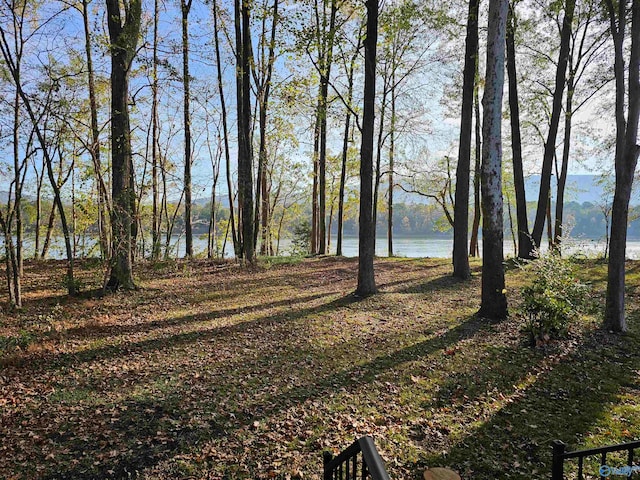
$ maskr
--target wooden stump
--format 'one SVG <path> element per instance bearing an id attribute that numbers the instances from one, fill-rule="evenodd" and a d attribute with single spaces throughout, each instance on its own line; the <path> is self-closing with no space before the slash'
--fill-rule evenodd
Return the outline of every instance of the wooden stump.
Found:
<path id="1" fill-rule="evenodd" d="M 461 480 L 461 477 L 454 471 L 447 468 L 439 467 L 436 467 L 425 470 L 424 475 L 424 480 Z"/>

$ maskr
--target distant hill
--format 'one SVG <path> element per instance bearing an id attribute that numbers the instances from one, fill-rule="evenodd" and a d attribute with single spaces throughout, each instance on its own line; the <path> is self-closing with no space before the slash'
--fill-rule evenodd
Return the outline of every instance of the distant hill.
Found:
<path id="1" fill-rule="evenodd" d="M 565 203 L 574 201 L 580 204 L 585 202 L 594 203 L 600 202 L 605 196 L 604 189 L 597 183 L 601 176 L 593 175 L 569 175 L 567 181 L 565 192 Z M 528 202 L 537 201 L 540 183 L 540 175 L 534 175 L 525 180 L 526 193 Z M 552 197 L 556 196 L 556 179 L 554 175 L 551 181 Z M 635 205 L 639 203 L 639 199 L 635 195 L 631 203 Z"/>
<path id="2" fill-rule="evenodd" d="M 569 175 L 565 192 L 565 203 L 574 202 L 581 204 L 585 202 L 595 203 L 600 202 L 605 195 L 602 186 L 598 184 L 600 176 L 596 175 Z M 540 175 L 534 175 L 526 178 L 525 183 L 527 202 L 537 202 L 540 182 Z M 394 200 L 398 203 L 406 203 L 423 204 L 428 203 L 428 199 L 417 194 L 407 193 L 398 188 L 394 193 Z M 640 205 L 640 196 L 636 194 L 631 198 L 631 205 Z M 551 181 L 552 195 L 554 198 L 556 194 L 556 180 L 554 176 Z"/>

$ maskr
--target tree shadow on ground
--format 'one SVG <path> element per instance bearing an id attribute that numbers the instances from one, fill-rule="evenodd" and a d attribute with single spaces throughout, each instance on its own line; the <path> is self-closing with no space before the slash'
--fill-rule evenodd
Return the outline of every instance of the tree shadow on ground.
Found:
<path id="1" fill-rule="evenodd" d="M 417 282 L 404 288 L 398 290 L 399 293 L 412 294 L 416 294 L 431 293 L 435 291 L 450 291 L 458 289 L 461 284 L 467 283 L 467 281 L 459 279 L 450 275 L 444 275 L 439 277 L 430 279 L 425 281 Z"/>
<path id="2" fill-rule="evenodd" d="M 248 312 L 246 318 L 219 319 L 216 311 L 167 319 L 168 324 L 151 324 L 150 336 L 93 341 L 79 351 L 27 356 L 27 364 L 1 372 L 0 382 L 30 383 L 46 391 L 35 390 L 40 402 L 16 407 L 0 430 L 12 431 L 11 442 L 35 432 L 40 438 L 27 452 L 33 475 L 42 478 L 125 478 L 131 473 L 163 468 L 165 463 L 199 455 L 211 445 L 230 452 L 225 463 L 218 454 L 208 454 L 217 464 L 203 464 L 202 471 L 216 471 L 211 478 L 255 478 L 264 471 L 257 463 L 270 461 L 270 448 L 261 445 L 276 446 L 278 429 L 256 432 L 277 417 L 292 415 L 298 437 L 306 439 L 303 447 L 292 447 L 320 463 L 322 443 L 314 443 L 305 430 L 311 428 L 324 438 L 339 430 L 340 410 L 354 405 L 340 405 L 342 395 L 360 398 L 383 409 L 397 400 L 392 383 L 412 384 L 404 366 L 434 355 L 439 360 L 448 358 L 443 352 L 466 340 L 489 334 L 484 321 L 449 311 L 441 316 L 420 320 L 409 314 L 401 329 L 387 329 L 376 309 L 385 305 L 386 294 L 361 301 L 332 284 L 323 292 L 285 303 L 274 301 L 275 312 L 258 308 Z M 354 279 L 345 279 L 339 263 L 330 264 L 330 269 L 314 268 L 315 273 L 291 279 L 301 288 L 310 286 L 319 272 L 329 283 L 333 276 L 346 284 Z M 436 277 L 433 289 L 419 290 L 419 308 L 442 301 L 438 286 L 447 282 Z M 261 453 L 244 457 L 246 470 L 233 470 L 241 463 L 240 452 L 247 445 Z M 470 284 L 451 297 L 462 304 L 476 288 Z M 15 461 L 9 452 L 22 449 L 17 442 L 6 444 L 7 461 Z M 242 293 L 243 279 L 235 278 L 238 298 Z M 392 276 L 397 269 L 387 267 L 382 274 Z M 180 332 L 162 327 L 188 326 Z M 199 468 L 200 460 L 194 460 L 190 468 Z M 255 287 L 266 283 L 252 278 Z M 316 410 L 311 416 L 307 411 L 309 406 Z M 137 325 L 129 333 L 138 334 Z M 30 392 L 24 397 L 32 403 Z"/>
<path id="3" fill-rule="evenodd" d="M 316 294 L 275 301 L 216 310 L 194 315 L 173 317 L 150 321 L 144 321 L 140 323 L 122 325 L 118 324 L 104 325 L 88 325 L 72 328 L 65 331 L 65 338 L 74 339 L 101 338 L 116 335 L 125 335 L 151 331 L 176 326 L 184 326 L 189 324 L 214 320 L 238 314 L 247 314 L 284 306 L 291 306 L 334 295 L 338 292 L 330 292 L 328 293 Z"/>
<path id="4" fill-rule="evenodd" d="M 57 369 L 64 366 L 71 366 L 98 360 L 107 360 L 126 356 L 138 353 L 148 353 L 162 350 L 199 341 L 219 340 L 240 333 L 254 331 L 258 337 L 263 326 L 272 325 L 296 321 L 309 315 L 325 313 L 358 302 L 358 298 L 352 295 L 347 295 L 317 306 L 312 306 L 304 308 L 295 308 L 296 302 L 292 300 L 285 302 L 278 302 L 279 305 L 291 305 L 291 309 L 284 312 L 271 313 L 246 321 L 181 333 L 174 333 L 156 338 L 84 349 L 78 352 L 45 354 L 41 356 L 25 357 L 20 364 L 21 368 L 15 371 L 16 375 L 25 374 L 25 370 Z M 199 314 L 181 316 L 168 320 L 172 325 L 183 325 L 217 319 L 219 315 L 216 311 Z M 331 295 L 326 293 L 303 298 L 301 302 L 319 298 L 324 298 Z M 245 313 L 241 308 L 230 310 L 234 313 Z M 258 307 L 255 311 L 262 310 Z"/>
<path id="5" fill-rule="evenodd" d="M 608 417 L 621 392 L 628 388 L 639 389 L 640 351 L 637 347 L 639 337 L 637 330 L 626 336 L 617 336 L 601 331 L 591 331 L 572 346 L 560 345 L 558 350 L 543 356 L 535 354 L 527 358 L 523 348 L 495 350 L 493 355 L 466 373 L 452 376 L 443 383 L 437 403 L 425 405 L 425 409 L 437 407 L 459 409 L 461 416 L 470 414 L 463 409 L 476 403 L 477 426 L 471 424 L 449 440 L 454 444 L 443 453 L 435 448 L 425 433 L 417 441 L 424 452 L 422 457 L 413 467 L 417 474 L 429 466 L 449 466 L 459 471 L 463 478 L 486 479 L 548 479 L 551 472 L 551 442 L 556 438 L 568 444 L 571 449 L 584 446 L 584 438 L 599 432 L 598 423 L 610 421 Z M 623 438 L 608 438 L 605 444 L 613 444 L 631 440 Z M 598 478 L 595 470 L 590 478 Z"/>
<path id="6" fill-rule="evenodd" d="M 416 360 L 452 346 L 460 341 L 476 335 L 487 325 L 478 319 L 470 318 L 453 328 L 401 349 L 384 353 L 370 351 L 371 359 L 354 357 L 352 366 L 342 366 L 335 370 L 318 369 L 311 382 L 293 384 L 286 379 L 300 368 L 315 368 L 304 363 L 304 359 L 309 357 L 352 355 L 358 351 L 358 345 L 343 344 L 325 347 L 325 351 L 286 348 L 270 357 L 249 360 L 229 377 L 208 378 L 188 384 L 170 385 L 162 392 L 131 399 L 114 406 L 109 414 L 99 416 L 103 426 L 96 438 L 76 438 L 66 444 L 68 457 L 82 460 L 78 465 L 65 465 L 56 475 L 45 478 L 66 478 L 83 479 L 94 478 L 98 470 L 117 478 L 152 467 L 163 460 L 174 457 L 217 439 L 224 441 L 244 430 L 250 430 L 288 409 L 303 405 L 307 402 L 332 396 L 337 392 L 349 392 L 365 390 L 380 376 L 404 363 Z M 340 298 L 321 307 L 326 311 L 350 305 L 355 300 L 350 296 Z M 255 465 L 255 472 L 235 475 L 228 473 L 223 478 L 253 478 L 259 467 Z M 248 399 L 235 405 L 228 405 L 229 396 Z M 114 457 L 109 459 L 109 448 L 116 448 L 115 444 L 120 444 Z M 99 455 L 99 466 L 93 465 L 91 459 Z M 277 377 L 267 377 L 268 371 L 279 372 Z M 233 472 L 233 465 L 227 465 L 225 472 Z M 375 394 L 377 387 L 371 389 L 368 394 Z"/>

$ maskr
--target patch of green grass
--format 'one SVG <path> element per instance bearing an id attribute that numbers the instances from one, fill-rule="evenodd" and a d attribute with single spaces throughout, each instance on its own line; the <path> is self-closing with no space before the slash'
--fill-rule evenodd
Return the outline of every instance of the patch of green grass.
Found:
<path id="1" fill-rule="evenodd" d="M 32 344 L 36 342 L 38 338 L 36 334 L 27 330 L 20 330 L 16 336 L 0 336 L 0 355 L 14 352 L 16 350 L 25 350 Z"/>
<path id="2" fill-rule="evenodd" d="M 78 404 L 93 405 L 97 405 L 101 403 L 100 394 L 89 388 L 58 388 L 47 398 L 50 402 L 54 403 L 74 405 Z"/>
<path id="3" fill-rule="evenodd" d="M 265 268 L 269 268 L 277 266 L 298 265 L 305 260 L 306 257 L 302 255 L 290 255 L 288 256 L 262 256 L 258 258 L 258 264 Z"/>

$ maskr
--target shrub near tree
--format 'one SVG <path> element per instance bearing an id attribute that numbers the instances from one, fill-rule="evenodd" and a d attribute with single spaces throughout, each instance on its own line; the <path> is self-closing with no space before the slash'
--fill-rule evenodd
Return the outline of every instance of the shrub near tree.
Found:
<path id="1" fill-rule="evenodd" d="M 553 252 L 545 256 L 523 265 L 532 280 L 531 284 L 522 288 L 523 302 L 522 311 L 526 319 L 524 330 L 532 344 L 539 345 L 566 334 L 571 321 L 589 310 L 592 304 L 589 300 L 591 289 L 589 285 L 580 282 L 573 274 L 575 264 L 569 259 L 562 258 L 559 253 Z"/>

